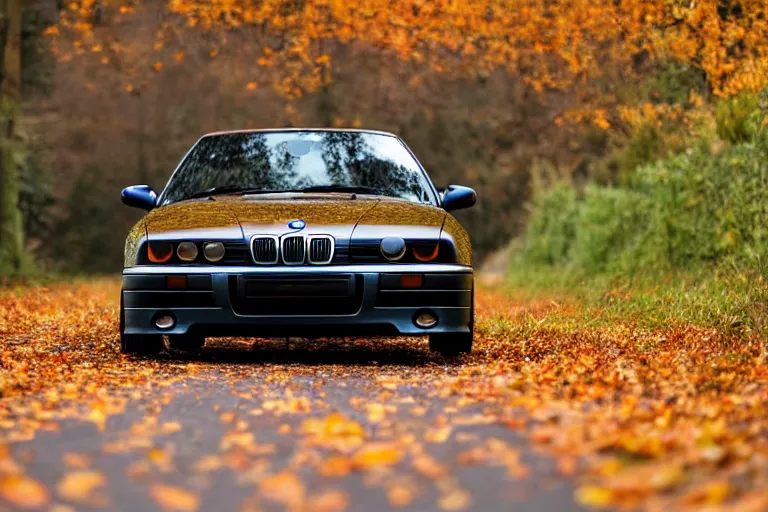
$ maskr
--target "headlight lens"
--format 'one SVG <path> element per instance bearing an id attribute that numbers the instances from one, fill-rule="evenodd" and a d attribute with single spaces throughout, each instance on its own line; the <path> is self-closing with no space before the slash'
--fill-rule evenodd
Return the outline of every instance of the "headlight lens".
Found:
<path id="1" fill-rule="evenodd" d="M 223 243 L 219 242 L 209 242 L 204 244 L 203 251 L 205 258 L 209 261 L 214 263 L 220 261 L 224 257 L 225 253 L 225 249 Z"/>
<path id="2" fill-rule="evenodd" d="M 198 255 L 198 249 L 196 244 L 192 242 L 182 242 L 178 245 L 177 252 L 178 257 L 183 261 L 188 262 L 194 261 Z"/>
<path id="3" fill-rule="evenodd" d="M 173 254 L 173 246 L 171 243 L 163 242 L 152 242 L 148 244 L 148 257 L 151 263 L 164 263 L 170 260 Z"/>
<path id="4" fill-rule="evenodd" d="M 406 254 L 406 245 L 404 240 L 400 237 L 386 237 L 380 241 L 380 250 L 383 256 L 389 261 L 398 261 Z"/>

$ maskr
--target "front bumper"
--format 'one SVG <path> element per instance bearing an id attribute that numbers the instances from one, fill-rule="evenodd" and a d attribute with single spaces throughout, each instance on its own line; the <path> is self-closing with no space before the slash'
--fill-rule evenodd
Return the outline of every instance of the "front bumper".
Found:
<path id="1" fill-rule="evenodd" d="M 371 336 L 404 335 L 418 336 L 435 333 L 469 333 L 473 315 L 473 271 L 470 266 L 439 264 L 413 265 L 366 265 L 279 267 L 233 267 L 221 268 L 182 266 L 138 266 L 123 270 L 124 334 L 190 334 L 202 336 L 298 336 L 313 337 L 367 335 Z M 419 328 L 413 321 L 422 312 L 429 312 L 438 318 L 437 324 L 429 329 Z M 158 329 L 153 322 L 161 315 L 171 315 L 176 321 L 171 329 Z M 421 287 L 413 288 L 403 287 L 401 276 L 423 275 Z"/>

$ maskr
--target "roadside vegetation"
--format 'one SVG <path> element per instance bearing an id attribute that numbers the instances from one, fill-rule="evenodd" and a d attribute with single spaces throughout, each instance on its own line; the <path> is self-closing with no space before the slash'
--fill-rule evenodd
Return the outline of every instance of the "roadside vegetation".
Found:
<path id="1" fill-rule="evenodd" d="M 765 340 L 768 293 L 768 130 L 765 126 L 765 91 L 693 107 L 683 121 L 637 124 L 625 147 L 595 167 L 632 162 L 634 166 L 623 170 L 612 180 L 593 179 L 580 183 L 552 169 L 540 170 L 524 237 L 513 242 L 508 284 L 517 293 L 569 297 L 583 302 L 594 321 L 618 321 L 654 327 L 688 322 L 743 339 Z M 666 147 L 664 156 L 655 158 L 658 147 Z M 677 135 L 685 130 L 688 136 Z"/>

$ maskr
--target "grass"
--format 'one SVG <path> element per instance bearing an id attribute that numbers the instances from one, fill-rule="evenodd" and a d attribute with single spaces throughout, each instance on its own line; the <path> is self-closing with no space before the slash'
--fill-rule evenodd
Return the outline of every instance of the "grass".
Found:
<path id="1" fill-rule="evenodd" d="M 534 298 L 552 300 L 561 303 L 578 303 L 578 318 L 582 325 L 598 325 L 615 324 L 652 329 L 668 328 L 672 326 L 689 325 L 716 330 L 725 336 L 738 339 L 757 338 L 764 340 L 768 334 L 768 286 L 763 273 L 757 270 L 741 270 L 733 268 L 701 268 L 673 274 L 656 273 L 627 275 L 608 274 L 588 275 L 562 267 L 513 264 L 504 286 L 513 297 L 529 300 Z"/>

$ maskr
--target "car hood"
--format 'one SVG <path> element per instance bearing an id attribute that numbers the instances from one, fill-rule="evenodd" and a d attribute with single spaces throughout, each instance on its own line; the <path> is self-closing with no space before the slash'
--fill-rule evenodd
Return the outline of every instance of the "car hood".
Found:
<path id="1" fill-rule="evenodd" d="M 153 210 L 145 217 L 148 239 L 153 240 L 190 239 L 249 240 L 251 236 L 259 234 L 280 235 L 296 231 L 288 227 L 289 221 L 300 219 L 306 223 L 303 234 L 331 234 L 337 239 L 372 239 L 395 235 L 411 238 L 438 238 L 447 212 L 436 207 L 387 198 L 327 194 L 323 195 L 269 196 L 221 196 L 216 198 L 184 201 Z"/>

